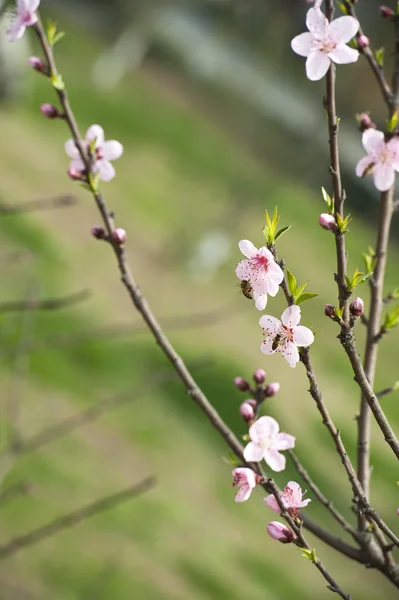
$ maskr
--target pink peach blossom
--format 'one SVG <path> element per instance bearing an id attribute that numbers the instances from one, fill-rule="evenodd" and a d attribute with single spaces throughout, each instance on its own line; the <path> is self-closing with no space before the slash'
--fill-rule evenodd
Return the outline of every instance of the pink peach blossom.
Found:
<path id="1" fill-rule="evenodd" d="M 386 191 L 394 184 L 395 178 L 395 171 L 399 171 L 399 140 L 396 136 L 392 138 L 386 143 L 383 132 L 370 128 L 363 132 L 362 138 L 362 142 L 367 154 L 367 155 L 358 162 L 356 166 L 356 176 L 362 177 L 371 172 L 373 173 L 375 187 L 380 191 Z"/>
<path id="2" fill-rule="evenodd" d="M 273 539 L 285 544 L 288 543 L 292 543 L 295 539 L 295 535 L 292 530 L 285 525 L 279 522 L 270 522 L 266 528 L 269 535 Z"/>
<path id="3" fill-rule="evenodd" d="M 41 0 L 17 0 L 14 22 L 7 32 L 9 36 L 9 41 L 15 41 L 21 38 L 25 34 L 26 27 L 34 25 L 38 20 L 37 11 Z"/>
<path id="4" fill-rule="evenodd" d="M 258 310 L 264 310 L 267 303 L 267 295 L 274 296 L 278 293 L 279 285 L 282 281 L 284 276 L 283 272 L 279 265 L 276 263 L 272 254 L 265 246 L 258 249 L 248 240 L 240 240 L 239 245 L 241 252 L 249 259 L 240 261 L 236 269 L 236 275 L 240 280 L 249 282 L 252 288 L 255 305 Z"/>
<path id="5" fill-rule="evenodd" d="M 244 457 L 247 462 L 258 462 L 264 459 L 271 469 L 277 472 L 284 470 L 286 465 L 286 458 L 278 451 L 286 450 L 295 446 L 295 437 L 286 433 L 279 432 L 279 425 L 274 418 L 267 416 L 263 416 L 253 423 L 249 429 L 249 435 L 251 440 L 244 449 Z"/>
<path id="6" fill-rule="evenodd" d="M 120 158 L 123 152 L 123 146 L 116 140 L 104 141 L 104 131 L 102 127 L 98 125 L 93 125 L 87 130 L 84 145 L 88 149 L 91 144 L 95 141 L 93 172 L 99 174 L 99 178 L 104 181 L 109 181 L 115 177 L 115 170 L 110 161 Z M 69 139 L 65 144 L 65 149 L 66 153 L 71 159 L 70 168 L 79 171 L 85 171 L 85 166 L 73 139 Z"/>
<path id="7" fill-rule="evenodd" d="M 272 354 L 276 352 L 281 352 L 293 369 L 299 361 L 298 347 L 303 347 L 308 346 L 314 342 L 314 334 L 309 328 L 299 325 L 301 314 L 300 306 L 292 305 L 284 311 L 280 320 L 269 315 L 265 315 L 261 317 L 259 323 L 264 331 L 265 338 L 261 345 L 261 351 L 266 354 Z"/>
<path id="8" fill-rule="evenodd" d="M 253 490 L 261 479 L 259 475 L 255 473 L 252 469 L 246 468 L 237 468 L 232 471 L 233 479 L 233 487 L 241 487 L 236 495 L 235 500 L 237 502 L 243 502 L 247 500 L 250 496 Z"/>
<path id="9" fill-rule="evenodd" d="M 303 500 L 303 493 L 299 484 L 294 481 L 289 481 L 280 496 L 282 502 L 286 510 L 293 516 L 297 516 L 299 509 L 308 505 L 311 500 L 307 499 Z M 281 510 L 274 495 L 270 493 L 264 500 L 268 507 L 274 511 L 280 513 Z"/>
<path id="10" fill-rule="evenodd" d="M 294 52 L 301 56 L 306 57 L 306 72 L 308 79 L 313 81 L 322 79 L 327 72 L 332 61 L 338 64 L 345 64 L 358 61 L 359 52 L 346 45 L 355 35 L 359 28 L 359 22 L 351 16 L 340 17 L 330 23 L 320 9 L 318 3 L 307 11 L 306 24 L 309 31 L 296 36 L 291 42 L 291 46 Z"/>

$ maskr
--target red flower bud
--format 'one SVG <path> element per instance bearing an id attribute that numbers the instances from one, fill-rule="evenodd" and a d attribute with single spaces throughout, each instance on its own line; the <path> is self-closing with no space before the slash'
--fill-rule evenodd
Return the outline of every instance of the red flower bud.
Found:
<path id="1" fill-rule="evenodd" d="M 253 378 L 256 384 L 260 385 L 263 384 L 266 378 L 266 372 L 262 369 L 258 369 L 254 372 L 253 377 Z"/>
<path id="2" fill-rule="evenodd" d="M 104 228 L 97 226 L 93 226 L 91 229 L 91 235 L 97 239 L 105 239 L 106 235 Z"/>
<path id="3" fill-rule="evenodd" d="M 369 46 L 370 45 L 370 41 L 368 37 L 364 35 L 360 35 L 357 39 L 358 46 L 361 50 Z"/>
<path id="4" fill-rule="evenodd" d="M 249 402 L 245 402 L 240 405 L 240 407 L 239 412 L 243 419 L 246 423 L 250 423 L 254 420 L 255 416 L 255 412 L 254 409 Z"/>
<path id="5" fill-rule="evenodd" d="M 379 9 L 380 15 L 384 18 L 390 19 L 391 18 L 394 16 L 394 12 L 392 8 L 385 6 L 380 6 Z"/>
<path id="6" fill-rule="evenodd" d="M 116 228 L 112 233 L 112 238 L 115 243 L 120 246 L 123 245 L 126 240 L 127 236 L 126 232 L 124 229 L 120 228 Z"/>
<path id="7" fill-rule="evenodd" d="M 321 214 L 319 218 L 319 223 L 321 227 L 328 231 L 334 231 L 338 228 L 337 227 L 336 221 L 333 215 L 325 213 L 326 214 Z"/>
<path id="8" fill-rule="evenodd" d="M 325 315 L 330 318 L 336 317 L 335 316 L 335 308 L 333 305 L 327 304 L 325 306 Z"/>
<path id="9" fill-rule="evenodd" d="M 363 132 L 368 129 L 371 128 L 377 129 L 375 124 L 370 117 L 368 113 L 362 113 L 356 116 L 358 122 L 360 131 Z"/>
<path id="10" fill-rule="evenodd" d="M 40 108 L 42 114 L 47 118 L 51 119 L 58 118 L 62 116 L 58 109 L 54 106 L 50 104 L 46 103 L 47 104 L 42 104 Z"/>
<path id="11" fill-rule="evenodd" d="M 279 522 L 272 522 L 267 525 L 267 533 L 274 539 L 284 544 L 291 543 L 295 540 L 295 536 L 292 530 L 285 525 Z"/>
<path id="12" fill-rule="evenodd" d="M 264 391 L 264 396 L 265 398 L 274 396 L 278 393 L 280 388 L 280 384 L 278 382 L 274 382 L 267 385 Z"/>
<path id="13" fill-rule="evenodd" d="M 234 380 L 234 384 L 238 390 L 243 391 L 247 391 L 250 389 L 250 385 L 249 384 L 246 380 L 241 377 L 236 377 Z"/>
<path id="14" fill-rule="evenodd" d="M 47 74 L 48 70 L 44 62 L 41 58 L 34 56 L 32 56 L 28 58 L 28 64 L 35 70 L 41 73 L 43 73 Z"/>
<path id="15" fill-rule="evenodd" d="M 364 304 L 363 300 L 359 297 L 356 297 L 351 303 L 349 308 L 350 310 L 351 315 L 355 317 L 360 317 L 362 314 L 364 310 Z"/>

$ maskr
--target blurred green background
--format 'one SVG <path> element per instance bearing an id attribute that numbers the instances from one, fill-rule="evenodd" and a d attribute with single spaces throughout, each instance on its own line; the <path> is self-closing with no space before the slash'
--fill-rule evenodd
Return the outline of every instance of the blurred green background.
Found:
<path id="1" fill-rule="evenodd" d="M 102 188 L 118 225 L 128 231 L 128 254 L 137 280 L 173 343 L 186 360 L 208 397 L 239 436 L 247 431 L 237 412 L 245 397 L 232 386 L 235 375 L 250 377 L 255 368 L 266 368 L 268 380 L 281 382 L 281 392 L 264 406 L 264 412 L 278 419 L 283 430 L 297 436 L 297 453 L 314 479 L 349 520 L 351 495 L 341 465 L 310 398 L 303 368 L 292 370 L 279 356 L 265 357 L 260 352 L 259 312 L 241 295 L 233 269 L 240 257 L 236 242 L 244 237 L 261 246 L 264 211 L 277 205 L 291 231 L 280 240 L 279 251 L 300 282 L 311 279 L 309 288 L 320 296 L 303 306 L 303 323 L 315 329 L 314 364 L 327 404 L 354 459 L 358 391 L 336 336 L 337 327 L 323 316 L 324 303 L 335 303 L 333 237 L 318 227 L 318 216 L 324 209 L 319 186 L 329 187 L 325 117 L 322 106 L 323 84 L 306 81 L 303 60 L 290 52 L 290 38 L 304 30 L 305 1 L 231 0 L 71 2 L 42 2 L 44 16 L 53 16 L 67 35 L 56 47 L 58 60 L 82 132 L 94 122 L 103 125 L 107 139 L 120 139 L 126 152 L 116 164 L 117 178 Z M 1 49 L 0 174 L 0 207 L 74 193 L 78 200 L 73 206 L 13 215 L 0 211 L 1 301 L 33 298 L 58 297 L 88 288 L 91 297 L 75 306 L 56 311 L 0 313 L 2 414 L 2 445 L 7 448 L 10 405 L 18 408 L 17 425 L 23 441 L 117 393 L 126 400 L 91 423 L 4 464 L 3 490 L 21 481 L 31 483 L 30 493 L 0 504 L 1 544 L 82 505 L 154 474 L 158 484 L 145 494 L 0 562 L 0 598 L 6 600 L 245 599 L 296 600 L 332 598 L 318 572 L 293 547 L 275 543 L 266 535 L 265 525 L 276 517 L 265 507 L 260 489 L 244 504 L 234 504 L 227 448 L 173 376 L 160 382 L 170 368 L 128 301 L 108 246 L 91 238 L 90 228 L 100 221 L 90 196 L 65 176 L 68 163 L 62 145 L 69 136 L 63 121 L 46 121 L 39 113 L 39 103 L 55 101 L 49 83 L 26 66 L 26 57 L 40 52 L 32 35 L 10 46 L 3 37 Z M 344 184 L 353 218 L 348 239 L 350 270 L 362 265 L 361 253 L 374 243 L 373 227 L 378 198 L 370 180 L 354 179 L 354 164 L 364 154 L 353 114 L 367 109 L 382 127 L 385 116 L 376 85 L 363 61 L 338 70 L 338 111 L 341 116 Z M 396 590 L 378 574 L 334 553 L 309 534 L 309 540 L 341 586 L 356 600 L 396 597 Z M 393 528 L 396 522 L 398 466 L 374 427 L 372 501 Z M 378 1 L 359 1 L 359 12 L 376 47 L 386 45 L 389 68 L 391 27 L 378 16 Z M 393 332 L 382 341 L 376 389 L 388 386 L 398 378 L 397 339 Z M 312 497 L 307 513 L 340 536 L 329 516 Z M 392 242 L 386 292 L 397 286 L 397 245 Z M 395 426 L 399 421 L 394 393 L 383 400 L 385 410 Z M 282 296 L 269 300 L 268 310 L 277 317 L 285 307 Z M 280 486 L 296 476 L 290 464 L 276 479 Z M 362 348 L 364 334 L 358 326 L 358 344 Z M 358 291 L 367 303 L 368 290 Z"/>

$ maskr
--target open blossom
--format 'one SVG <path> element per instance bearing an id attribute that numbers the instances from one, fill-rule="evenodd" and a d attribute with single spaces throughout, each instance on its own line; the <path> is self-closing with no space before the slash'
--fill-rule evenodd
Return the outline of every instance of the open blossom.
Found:
<path id="1" fill-rule="evenodd" d="M 280 496 L 282 502 L 285 508 L 291 515 L 296 517 L 300 508 L 307 506 L 311 500 L 307 499 L 303 500 L 303 493 L 299 484 L 294 481 L 289 481 Z M 274 495 L 270 493 L 264 500 L 268 507 L 274 511 L 280 513 L 281 510 Z"/>
<path id="2" fill-rule="evenodd" d="M 261 479 L 259 475 L 252 470 L 248 468 L 237 468 L 232 471 L 233 479 L 233 487 L 241 487 L 236 495 L 235 500 L 237 502 L 243 502 L 247 500 L 250 496 L 253 490 Z"/>
<path id="3" fill-rule="evenodd" d="M 386 191 L 394 184 L 395 178 L 395 171 L 399 171 L 399 139 L 395 136 L 386 143 L 383 132 L 371 128 L 364 131 L 362 138 L 362 142 L 367 154 L 367 155 L 358 162 L 356 166 L 356 176 L 362 177 L 371 172 L 373 173 L 375 187 L 380 191 Z"/>
<path id="4" fill-rule="evenodd" d="M 14 22 L 7 32 L 9 36 L 10 41 L 15 41 L 19 39 L 24 35 L 26 27 L 34 25 L 38 20 L 37 11 L 41 0 L 17 0 Z"/>
<path id="5" fill-rule="evenodd" d="M 267 301 L 267 295 L 275 296 L 279 289 L 279 285 L 282 281 L 284 276 L 283 272 L 279 265 L 276 263 L 272 254 L 265 246 L 258 249 L 249 240 L 240 240 L 239 245 L 241 252 L 249 259 L 240 261 L 236 269 L 236 274 L 239 279 L 243 281 L 248 281 L 251 288 L 257 310 L 262 310 L 266 307 Z"/>
<path id="6" fill-rule="evenodd" d="M 307 11 L 306 24 L 309 31 L 296 36 L 290 43 L 293 51 L 301 56 L 307 57 L 306 70 L 307 78 L 313 81 L 319 80 L 326 74 L 332 61 L 338 64 L 345 64 L 358 61 L 359 52 L 346 45 L 355 35 L 359 28 L 359 22 L 351 16 L 340 17 L 330 23 L 320 9 L 316 2 L 314 7 Z"/>
<path id="7" fill-rule="evenodd" d="M 295 437 L 286 433 L 279 432 L 279 426 L 277 422 L 274 418 L 267 416 L 262 416 L 249 429 L 249 435 L 251 440 L 244 449 L 244 457 L 247 462 L 258 462 L 264 459 L 271 469 L 277 472 L 285 469 L 286 463 L 286 459 L 284 455 L 280 454 L 280 451 L 289 449 L 295 447 Z"/>
<path id="8" fill-rule="evenodd" d="M 99 178 L 104 181 L 109 181 L 115 177 L 115 170 L 110 161 L 118 159 L 123 154 L 123 146 L 116 140 L 104 141 L 104 129 L 98 125 L 93 125 L 87 130 L 84 145 L 87 149 L 95 140 L 94 153 L 93 172 L 99 174 Z M 71 158 L 70 169 L 81 171 L 85 171 L 85 166 L 81 158 L 73 139 L 66 141 L 65 148 L 66 154 Z"/>
<path id="9" fill-rule="evenodd" d="M 276 352 L 281 352 L 293 369 L 299 361 L 299 356 L 298 347 L 303 347 L 308 346 L 314 342 L 314 334 L 309 328 L 299 325 L 301 314 L 300 308 L 296 305 L 292 305 L 285 310 L 282 315 L 281 320 L 269 315 L 262 316 L 259 322 L 264 331 L 265 338 L 261 345 L 261 351 L 266 354 L 272 354 Z"/>

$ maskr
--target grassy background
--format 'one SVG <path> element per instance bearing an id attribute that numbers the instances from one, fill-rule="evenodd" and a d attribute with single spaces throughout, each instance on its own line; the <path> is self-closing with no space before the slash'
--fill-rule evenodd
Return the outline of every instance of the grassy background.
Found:
<path id="1" fill-rule="evenodd" d="M 0 251 L 25 250 L 34 255 L 15 264 L 2 263 L 1 301 L 25 296 L 28 279 L 39 280 L 41 295 L 61 295 L 89 287 L 91 299 L 73 308 L 34 315 L 34 342 L 42 344 L 29 352 L 29 375 L 14 382 L 12 352 L 21 330 L 21 315 L 1 315 L 3 415 L 13 388 L 22 403 L 19 423 L 23 436 L 29 436 L 119 391 L 129 395 L 130 401 L 94 422 L 13 462 L 2 487 L 23 479 L 34 483 L 32 494 L 0 507 L 1 538 L 3 542 L 80 505 L 154 473 L 158 485 L 147 494 L 1 562 L 2 599 L 23 597 L 20 587 L 39 600 L 160 599 L 240 599 L 331 598 L 318 573 L 292 548 L 274 543 L 265 535 L 265 524 L 274 517 L 263 504 L 260 490 L 245 505 L 234 504 L 230 469 L 222 459 L 229 452 L 178 383 L 172 380 L 146 391 L 142 386 L 166 368 L 166 362 L 145 330 L 127 330 L 141 323 L 123 291 L 109 247 L 92 239 L 88 230 L 99 219 L 90 197 L 64 176 L 68 164 L 62 148 L 67 135 L 64 123 L 42 120 L 37 104 L 53 100 L 47 81 L 30 73 L 31 86 L 23 104 L 1 111 L 0 200 L 15 203 L 62 192 L 78 194 L 77 207 L 0 219 Z M 239 257 L 236 241 L 246 237 L 261 245 L 264 209 L 278 205 L 286 224 L 292 224 L 292 231 L 281 240 L 279 251 L 300 282 L 311 277 L 311 289 L 321 295 L 303 306 L 303 323 L 315 329 L 314 363 L 326 401 L 352 455 L 359 394 L 337 339 L 335 325 L 324 318 L 324 303 L 335 303 L 333 237 L 317 227 L 318 214 L 324 209 L 318 193 L 290 179 L 290 174 L 255 159 L 239 142 L 180 92 L 160 84 L 145 70 L 126 79 L 111 95 L 92 89 L 87 74 L 101 46 L 95 39 L 83 42 L 80 30 L 72 30 L 58 48 L 59 62 L 82 130 L 94 122 L 103 124 L 107 136 L 123 141 L 126 153 L 116 165 L 117 179 L 103 188 L 110 208 L 115 211 L 117 224 L 128 229 L 128 251 L 136 277 L 174 344 L 191 365 L 209 398 L 238 434 L 246 432 L 238 417 L 238 404 L 245 398 L 231 385 L 234 375 L 247 376 L 259 366 L 267 369 L 269 381 L 281 381 L 281 393 L 267 404 L 264 411 L 280 420 L 282 429 L 297 436 L 297 453 L 325 492 L 350 519 L 350 493 L 341 467 L 310 398 L 302 368 L 292 371 L 279 356 L 265 358 L 260 352 L 259 313 L 240 295 L 233 272 Z M 395 592 L 379 575 L 343 559 L 309 536 L 321 558 L 354 599 L 393 598 Z M 396 465 L 377 430 L 373 431 L 373 501 L 390 525 L 395 526 L 397 500 Z M 233 247 L 229 258 L 209 282 L 195 279 L 190 261 L 203 235 L 211 229 L 224 232 Z M 371 228 L 356 214 L 348 240 L 350 269 L 361 266 L 361 252 L 374 242 Z M 396 333 L 383 340 L 377 389 L 397 380 Z M 337 527 L 313 500 L 307 513 L 335 531 Z M 126 327 L 125 335 L 97 337 L 91 333 L 109 325 Z M 384 408 L 395 426 L 399 423 L 394 394 L 384 399 Z M 396 247 L 392 249 L 386 291 L 395 286 Z M 269 301 L 269 310 L 278 316 L 284 307 L 282 296 Z M 281 486 L 294 475 L 290 466 L 275 478 Z M 195 324 L 192 314 L 209 312 L 211 322 Z M 190 327 L 179 327 L 179 318 L 193 319 Z M 64 347 L 55 346 L 56 339 L 70 336 Z M 3 439 L 6 444 L 6 424 L 3 419 Z M 221 309 L 215 323 L 214 309 Z"/>

